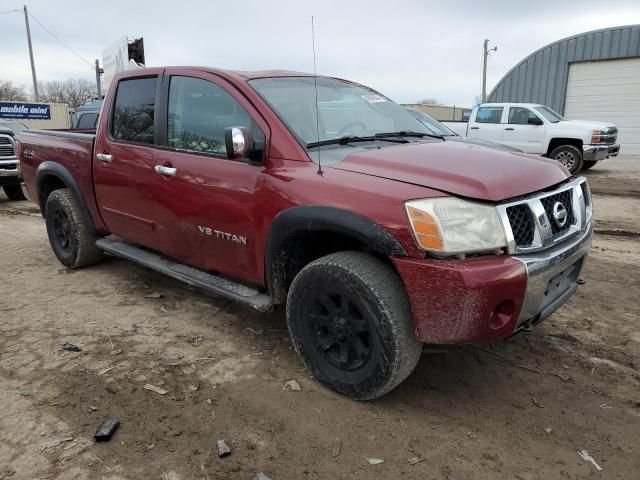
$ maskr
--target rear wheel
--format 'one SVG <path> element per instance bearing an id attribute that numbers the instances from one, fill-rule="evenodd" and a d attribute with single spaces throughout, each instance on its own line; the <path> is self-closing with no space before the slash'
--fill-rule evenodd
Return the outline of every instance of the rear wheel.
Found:
<path id="1" fill-rule="evenodd" d="M 387 393 L 403 381 L 414 369 L 419 359 L 422 347 L 414 333 L 410 305 L 400 278 L 392 268 L 371 255 L 359 252 L 340 252 L 325 256 L 307 265 L 295 278 L 288 293 L 287 310 L 287 322 L 294 346 L 308 370 L 324 385 L 338 392 L 359 400 L 375 399 Z"/>
<path id="2" fill-rule="evenodd" d="M 595 161 L 583 161 L 583 164 L 582 169 L 585 170 L 589 169 L 596 165 L 599 162 Z"/>
<path id="3" fill-rule="evenodd" d="M 67 189 L 60 189 L 52 192 L 47 199 L 45 209 L 45 215 L 47 231 L 51 246 L 58 260 L 64 265 L 70 268 L 78 268 L 96 263 L 103 258 L 103 252 L 95 246 L 95 241 L 100 237 L 93 234 L 93 228 L 85 221 L 81 211 L 72 193 Z"/>
<path id="4" fill-rule="evenodd" d="M 25 200 L 25 197 L 23 193 L 20 185 L 4 185 L 3 189 L 9 200 L 16 201 L 21 200 Z"/>
<path id="5" fill-rule="evenodd" d="M 576 147 L 572 145 L 563 145 L 553 150 L 550 155 L 550 158 L 556 160 L 565 166 L 571 174 L 577 173 L 582 167 L 583 163 L 582 152 Z"/>

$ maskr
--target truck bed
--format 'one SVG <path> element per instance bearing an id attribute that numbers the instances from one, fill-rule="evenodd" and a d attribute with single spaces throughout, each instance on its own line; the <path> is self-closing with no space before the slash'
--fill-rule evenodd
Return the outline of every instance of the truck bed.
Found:
<path id="1" fill-rule="evenodd" d="M 19 135 L 19 139 L 21 146 L 21 164 L 23 180 L 32 201 L 38 204 L 43 212 L 45 206 L 39 199 L 37 184 L 38 176 L 46 175 L 47 169 L 52 168 L 63 171 L 58 175 L 66 180 L 70 189 L 76 189 L 84 200 L 89 214 L 98 230 L 104 228 L 98 211 L 94 193 L 92 173 L 92 162 L 95 138 L 95 130 L 26 130 Z M 73 182 L 73 186 L 68 183 Z"/>

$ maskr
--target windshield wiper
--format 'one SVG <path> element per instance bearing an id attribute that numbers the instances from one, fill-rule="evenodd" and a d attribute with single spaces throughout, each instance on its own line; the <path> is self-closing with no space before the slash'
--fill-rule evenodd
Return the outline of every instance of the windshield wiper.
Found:
<path id="1" fill-rule="evenodd" d="M 408 143 L 408 140 L 402 139 L 398 139 L 382 137 L 376 136 L 345 136 L 338 138 L 312 142 L 306 144 L 306 148 L 312 148 L 321 146 L 332 145 L 345 145 L 349 143 L 359 142 L 380 141 L 384 141 L 394 143 Z M 391 135 L 394 136 L 399 136 L 397 135 Z"/>
<path id="2" fill-rule="evenodd" d="M 425 137 L 436 138 L 441 140 L 445 140 L 444 136 L 440 135 L 430 134 L 421 132 L 409 131 L 398 131 L 396 132 L 388 132 L 375 134 L 375 137 L 379 138 L 400 137 L 416 137 L 420 138 Z"/>

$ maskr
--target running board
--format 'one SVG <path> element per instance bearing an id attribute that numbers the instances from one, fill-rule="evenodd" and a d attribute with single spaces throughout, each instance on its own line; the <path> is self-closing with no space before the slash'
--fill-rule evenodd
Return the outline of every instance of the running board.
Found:
<path id="1" fill-rule="evenodd" d="M 156 271 L 216 295 L 220 295 L 230 299 L 250 306 L 257 311 L 266 312 L 273 308 L 271 297 L 252 288 L 189 266 L 172 261 L 150 251 L 132 245 L 122 241 L 101 238 L 96 241 L 97 247 L 116 256 L 129 260 Z"/>

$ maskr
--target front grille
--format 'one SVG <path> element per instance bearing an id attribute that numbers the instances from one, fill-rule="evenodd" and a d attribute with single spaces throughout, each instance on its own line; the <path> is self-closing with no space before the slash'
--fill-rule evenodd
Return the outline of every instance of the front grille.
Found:
<path id="1" fill-rule="evenodd" d="M 0 158 L 5 157 L 14 157 L 15 155 L 13 143 L 10 138 L 11 137 L 0 135 Z"/>
<path id="2" fill-rule="evenodd" d="M 554 245 L 561 242 L 588 227 L 591 220 L 592 210 L 590 193 L 585 179 L 581 177 L 570 181 L 553 191 L 544 192 L 509 203 L 498 205 L 498 210 L 505 228 L 511 234 L 509 240 L 509 253 L 537 251 Z M 554 215 L 554 206 L 559 214 L 563 209 L 556 206 L 559 202 L 566 212 L 566 220 L 563 225 L 560 216 L 557 220 Z"/>
<path id="3" fill-rule="evenodd" d="M 574 222 L 572 199 L 573 195 L 573 190 L 567 190 L 557 194 L 542 198 L 541 201 L 550 224 L 552 232 L 555 235 L 562 233 L 570 228 L 570 227 Z M 567 213 L 567 220 L 563 226 L 559 226 L 554 219 L 554 207 L 558 202 L 563 205 Z"/>
<path id="4" fill-rule="evenodd" d="M 524 204 L 509 206 L 506 210 L 507 214 L 516 244 L 520 246 L 529 246 L 533 243 L 534 237 L 534 221 L 532 213 L 528 206 Z"/>

